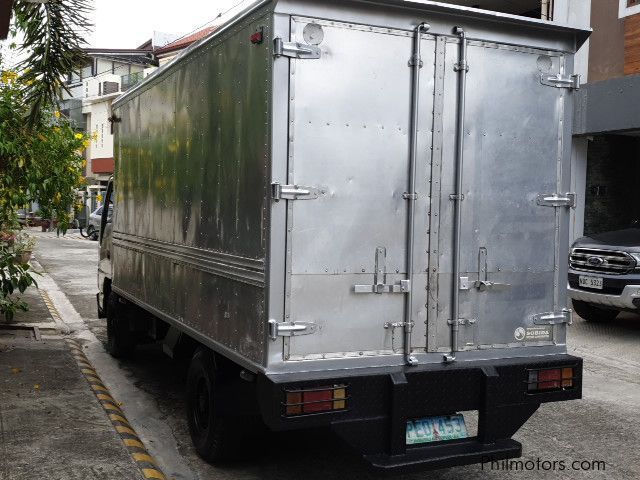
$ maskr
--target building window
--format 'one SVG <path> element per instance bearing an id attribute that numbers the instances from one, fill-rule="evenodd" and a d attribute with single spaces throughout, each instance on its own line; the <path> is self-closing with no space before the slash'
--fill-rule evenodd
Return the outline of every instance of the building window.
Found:
<path id="1" fill-rule="evenodd" d="M 627 0 L 627 7 L 631 7 L 633 6 L 640 5 L 640 0 Z"/>

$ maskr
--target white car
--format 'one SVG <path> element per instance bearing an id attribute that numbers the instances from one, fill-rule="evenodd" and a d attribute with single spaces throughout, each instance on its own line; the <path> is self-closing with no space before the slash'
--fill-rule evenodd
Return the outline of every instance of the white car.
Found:
<path id="1" fill-rule="evenodd" d="M 102 217 L 103 207 L 101 206 L 92 213 L 90 214 L 89 219 L 86 230 L 87 234 L 97 240 L 98 235 L 100 230 L 101 221 Z M 114 208 L 110 205 L 108 216 L 111 217 Z"/>

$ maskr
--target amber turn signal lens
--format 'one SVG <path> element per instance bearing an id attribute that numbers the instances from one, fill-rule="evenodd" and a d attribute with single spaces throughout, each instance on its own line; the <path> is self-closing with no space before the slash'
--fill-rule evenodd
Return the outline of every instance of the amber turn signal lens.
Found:
<path id="1" fill-rule="evenodd" d="M 300 415 L 302 412 L 302 392 L 286 392 L 286 416 Z"/>

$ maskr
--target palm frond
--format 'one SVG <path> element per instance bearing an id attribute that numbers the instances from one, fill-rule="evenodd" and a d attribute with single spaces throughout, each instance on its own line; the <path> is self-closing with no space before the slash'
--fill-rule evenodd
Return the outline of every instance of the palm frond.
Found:
<path id="1" fill-rule="evenodd" d="M 32 0 L 14 0 L 15 27 L 23 32 L 24 40 L 20 48 L 28 54 L 18 67 L 23 71 L 22 77 L 25 87 L 25 100 L 31 108 L 27 120 L 28 125 L 34 125 L 39 119 L 44 106 L 56 105 L 61 94 L 66 88 L 63 82 L 64 77 L 82 67 L 87 59 L 81 48 L 86 44 L 84 35 L 92 28 L 88 16 L 92 9 L 89 0 L 43 0 L 36 2 Z"/>

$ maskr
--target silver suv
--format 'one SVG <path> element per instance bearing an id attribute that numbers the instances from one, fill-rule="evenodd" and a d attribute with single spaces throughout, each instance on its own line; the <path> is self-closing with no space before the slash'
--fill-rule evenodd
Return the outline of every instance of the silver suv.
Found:
<path id="1" fill-rule="evenodd" d="M 575 312 L 587 321 L 612 320 L 622 311 L 640 311 L 640 228 L 630 228 L 580 238 L 572 246 L 569 263 L 569 286 L 568 290 Z"/>

